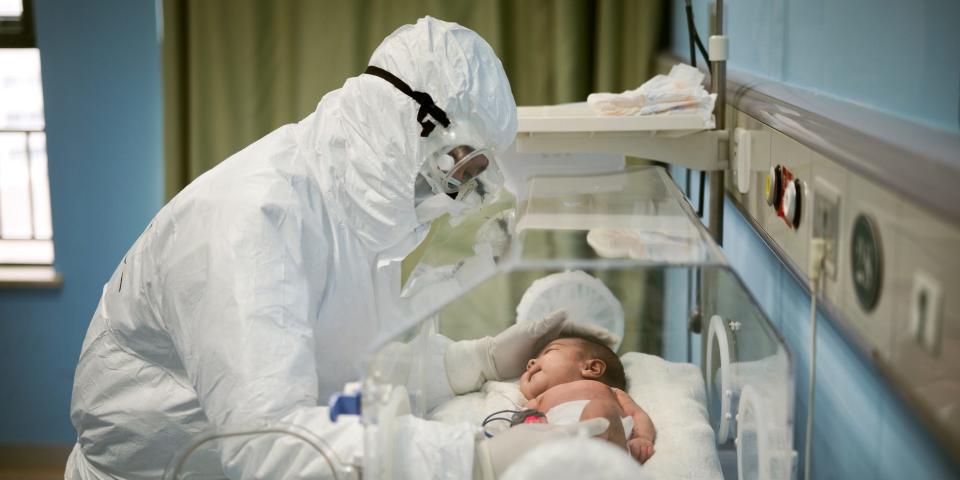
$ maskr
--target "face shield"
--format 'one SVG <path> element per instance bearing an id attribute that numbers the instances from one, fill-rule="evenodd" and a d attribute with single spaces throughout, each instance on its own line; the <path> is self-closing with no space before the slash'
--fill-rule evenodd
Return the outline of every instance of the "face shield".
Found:
<path id="1" fill-rule="evenodd" d="M 469 122 L 456 122 L 425 140 L 427 158 L 420 173 L 435 194 L 444 194 L 455 200 L 480 204 L 488 204 L 495 200 L 504 180 L 495 161 L 495 149 L 485 144 L 484 140 L 470 126 Z"/>
<path id="2" fill-rule="evenodd" d="M 432 220 L 446 214 L 450 214 L 452 223 L 456 225 L 466 216 L 484 206 L 496 201 L 504 180 L 495 161 L 494 149 L 477 144 L 464 143 L 462 138 L 456 138 L 456 128 L 451 132 L 444 131 L 444 135 L 438 135 L 441 145 L 434 145 L 418 176 L 416 206 L 418 217 L 423 222 Z"/>

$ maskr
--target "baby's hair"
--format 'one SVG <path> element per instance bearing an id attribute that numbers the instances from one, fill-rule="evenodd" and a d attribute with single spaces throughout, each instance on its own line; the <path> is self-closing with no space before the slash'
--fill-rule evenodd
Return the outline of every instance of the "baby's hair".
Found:
<path id="1" fill-rule="evenodd" d="M 561 335 L 561 338 L 572 338 L 580 340 L 585 352 L 588 357 L 601 360 L 606 366 L 604 373 L 598 380 L 611 387 L 618 388 L 622 390 L 626 390 L 626 378 L 623 365 L 616 353 L 597 338 L 591 335 L 579 332 L 575 333 L 572 332 Z"/>

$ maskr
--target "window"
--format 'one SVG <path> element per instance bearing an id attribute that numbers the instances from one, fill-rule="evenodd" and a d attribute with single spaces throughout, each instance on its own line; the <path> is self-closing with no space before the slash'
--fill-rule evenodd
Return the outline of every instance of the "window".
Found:
<path id="1" fill-rule="evenodd" d="M 29 3 L 24 4 L 19 0 L 0 0 L 0 265 L 49 265 L 53 263 L 52 231 L 48 182 L 39 51 L 35 47 Z"/>
<path id="2" fill-rule="evenodd" d="M 59 278 L 51 267 L 54 256 L 49 187 L 47 172 L 46 143 L 39 51 L 36 47 L 31 4 L 29 0 L 0 0 L 0 285 L 42 284 L 59 284 Z"/>

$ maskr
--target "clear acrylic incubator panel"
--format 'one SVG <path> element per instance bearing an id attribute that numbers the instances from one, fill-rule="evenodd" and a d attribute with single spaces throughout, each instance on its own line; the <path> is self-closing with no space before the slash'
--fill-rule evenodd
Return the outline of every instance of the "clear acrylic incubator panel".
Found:
<path id="1" fill-rule="evenodd" d="M 364 362 L 363 416 L 366 432 L 363 478 L 389 478 L 394 471 L 395 423 L 406 414 L 429 419 L 432 407 L 426 381 L 444 373 L 429 370 L 430 336 L 438 333 L 455 340 L 494 335 L 517 321 L 519 306 L 521 315 L 540 315 L 545 306 L 519 305 L 525 293 L 541 278 L 563 272 L 580 272 L 554 294 L 546 306 L 566 308 L 573 321 L 608 315 L 582 306 L 575 299 L 599 280 L 622 307 L 621 340 L 617 354 L 639 352 L 698 367 L 710 429 L 714 431 L 718 454 L 737 461 L 722 461 L 724 478 L 759 479 L 789 479 L 793 470 L 793 364 L 783 341 L 726 260 L 672 180 L 661 167 L 642 167 L 609 174 L 569 177 L 535 177 L 528 181 L 526 197 L 514 202 L 511 198 L 480 210 L 454 226 L 442 219 L 435 223 L 419 262 L 408 277 L 389 329 L 372 345 Z"/>

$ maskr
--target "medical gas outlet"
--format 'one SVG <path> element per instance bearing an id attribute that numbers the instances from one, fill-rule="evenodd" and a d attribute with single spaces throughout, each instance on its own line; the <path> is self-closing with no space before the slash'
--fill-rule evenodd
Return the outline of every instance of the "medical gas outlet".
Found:
<path id="1" fill-rule="evenodd" d="M 801 180 L 795 177 L 791 171 L 782 165 L 773 165 L 770 170 L 765 181 L 765 191 L 766 203 L 774 209 L 779 217 L 791 228 L 795 229 L 799 227 L 802 216 L 802 210 L 804 201 L 803 194 L 803 184 Z"/>

